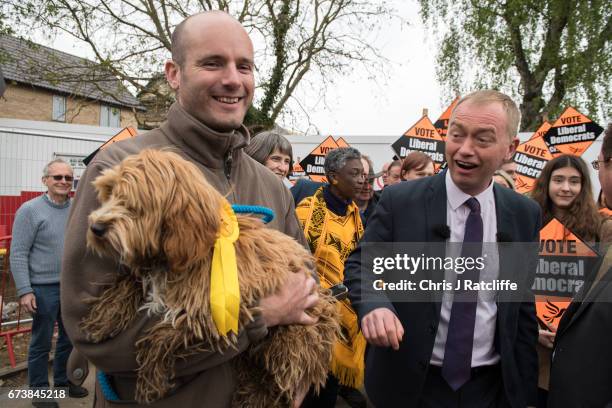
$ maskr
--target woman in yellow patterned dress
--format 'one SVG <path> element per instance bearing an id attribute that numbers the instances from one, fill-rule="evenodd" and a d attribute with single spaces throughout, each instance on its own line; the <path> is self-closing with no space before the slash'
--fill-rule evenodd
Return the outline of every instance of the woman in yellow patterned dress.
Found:
<path id="1" fill-rule="evenodd" d="M 316 262 L 321 285 L 328 288 L 343 282 L 344 276 L 344 263 L 357 244 L 363 234 L 363 227 L 359 211 L 353 200 L 361 190 L 365 181 L 365 176 L 360 154 L 358 150 L 349 147 L 334 149 L 327 154 L 324 166 L 326 177 L 329 183 L 319 188 L 314 195 L 303 199 L 295 209 Z M 340 386 L 359 388 L 363 382 L 364 368 L 364 355 L 366 342 L 358 327 L 357 317 L 348 300 L 337 302 L 340 309 L 343 338 L 336 343 L 330 369 L 331 373 L 324 388 L 318 396 L 309 393 L 302 407 L 334 407 Z"/>

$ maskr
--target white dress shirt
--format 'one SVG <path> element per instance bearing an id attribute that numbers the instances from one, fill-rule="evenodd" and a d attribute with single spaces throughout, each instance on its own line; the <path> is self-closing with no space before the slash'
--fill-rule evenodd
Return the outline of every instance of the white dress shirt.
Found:
<path id="1" fill-rule="evenodd" d="M 479 292 L 476 314 L 472 358 L 472 367 L 496 364 L 500 358 L 494 347 L 497 312 L 497 306 L 491 295 L 491 291 L 486 294 Z M 483 225 L 483 254 L 485 261 L 485 267 L 480 274 L 480 280 L 490 281 L 497 278 L 499 274 L 499 259 L 496 247 L 497 222 L 495 202 L 493 190 L 493 181 L 488 188 L 474 197 L 480 202 Z M 463 242 L 465 231 L 465 225 L 470 209 L 464 204 L 471 196 L 460 190 L 453 181 L 448 170 L 446 174 L 447 212 L 447 220 L 451 234 L 448 242 L 455 243 Z M 453 291 L 445 291 L 442 300 L 441 313 L 432 356 L 430 362 L 434 365 L 442 367 L 444 356 L 449 322 L 454 295 Z M 460 256 L 460 245 L 455 244 L 451 246 L 447 245 L 446 256 Z M 445 270 L 445 277 L 447 281 L 456 282 L 456 273 L 452 270 Z"/>

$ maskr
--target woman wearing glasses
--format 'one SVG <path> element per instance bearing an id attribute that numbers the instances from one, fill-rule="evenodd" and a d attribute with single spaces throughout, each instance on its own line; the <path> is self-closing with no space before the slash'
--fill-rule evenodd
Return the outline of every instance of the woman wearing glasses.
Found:
<path id="1" fill-rule="evenodd" d="M 342 283 L 344 279 L 344 263 L 349 254 L 354 250 L 363 234 L 363 226 L 359 210 L 353 199 L 362 192 L 365 175 L 360 152 L 353 147 L 332 149 L 326 156 L 324 166 L 326 177 L 329 183 L 317 189 L 313 195 L 302 200 L 296 208 L 296 213 L 316 262 L 317 270 L 322 287 L 329 288 Z M 332 408 L 336 406 L 337 395 L 340 391 L 359 401 L 359 406 L 365 406 L 365 400 L 357 390 L 363 382 L 364 370 L 364 356 L 366 344 L 358 325 L 357 316 L 347 298 L 337 303 L 340 314 L 343 337 L 336 342 L 327 383 L 317 396 L 312 390 L 304 399 L 303 408 Z"/>
<path id="2" fill-rule="evenodd" d="M 612 208 L 610 208 L 601 188 L 597 199 L 597 203 L 599 210 L 600 214 L 608 218 L 612 217 Z M 600 160 L 598 159 L 591 162 L 592 167 L 597 171 L 599 171 L 601 166 L 603 166 L 608 161 L 610 161 L 610 157 L 606 160 Z"/>
<path id="3" fill-rule="evenodd" d="M 544 226 L 554 218 L 558 219 L 566 228 L 585 242 L 593 244 L 597 247 L 610 242 L 612 235 L 612 221 L 599 214 L 593 195 L 587 164 L 580 157 L 569 155 L 561 155 L 548 162 L 537 180 L 531 197 L 540 204 L 542 211 L 542 225 Z M 540 330 L 538 352 L 540 359 L 539 394 L 540 406 L 545 407 L 550 373 L 550 357 L 555 335 L 552 330 Z M 598 167 L 597 161 L 593 166 Z"/>

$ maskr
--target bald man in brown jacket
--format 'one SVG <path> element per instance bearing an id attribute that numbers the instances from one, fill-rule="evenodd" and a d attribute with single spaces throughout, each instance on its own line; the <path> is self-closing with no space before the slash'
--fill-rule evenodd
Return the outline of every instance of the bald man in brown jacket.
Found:
<path id="1" fill-rule="evenodd" d="M 177 101 L 169 110 L 166 122 L 159 128 L 137 137 L 113 144 L 99 153 L 89 165 L 79 184 L 67 227 L 62 277 L 62 309 L 65 325 L 76 349 L 105 374 L 121 403 L 112 402 L 96 381 L 96 407 L 134 405 L 135 371 L 138 367 L 135 358 L 135 343 L 157 319 L 142 313 L 126 330 L 115 337 L 98 344 L 89 343 L 78 324 L 90 311 L 85 299 L 101 294 L 107 283 L 113 281 L 119 268 L 116 260 L 98 257 L 86 249 L 87 216 L 99 206 L 92 182 L 104 169 L 114 166 L 127 156 L 148 148 L 171 148 L 198 166 L 209 182 L 232 203 L 267 206 L 277 215 L 268 227 L 284 232 L 304 244 L 305 240 L 296 219 L 291 195 L 274 174 L 242 152 L 249 140 L 249 133 L 241 123 L 252 101 L 254 85 L 253 46 L 244 28 L 230 16 L 221 12 L 205 12 L 188 18 L 176 28 L 172 38 L 172 58 L 165 65 L 166 77 L 171 87 L 177 91 Z M 264 337 L 269 327 L 285 324 L 312 324 L 316 322 L 304 311 L 316 303 L 315 280 L 293 273 L 291 278 L 280 293 L 262 300 L 259 305 L 261 309 L 249 327 L 239 334 L 238 347 L 221 354 L 213 352 L 201 353 L 176 362 L 176 386 L 167 397 L 152 404 L 156 407 L 224 407 L 230 405 L 235 383 L 231 360 L 248 346 Z"/>

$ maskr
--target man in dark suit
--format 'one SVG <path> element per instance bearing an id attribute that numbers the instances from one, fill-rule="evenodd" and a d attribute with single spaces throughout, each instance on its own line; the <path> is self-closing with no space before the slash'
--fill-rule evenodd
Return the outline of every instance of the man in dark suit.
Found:
<path id="1" fill-rule="evenodd" d="M 552 360 L 548 401 L 548 406 L 552 408 L 563 407 L 612 407 L 612 250 L 604 248 L 610 244 L 601 242 L 605 255 L 596 275 L 586 283 L 565 312 L 558 327 Z M 605 133 L 601 151 L 597 160 L 593 162 L 593 167 L 598 170 L 600 183 L 607 202 L 612 202 L 612 124 L 609 124 Z"/>
<path id="2" fill-rule="evenodd" d="M 435 176 L 391 186 L 385 189 L 359 246 L 345 263 L 345 280 L 353 306 L 358 313 L 363 333 L 369 345 L 366 357 L 365 387 L 369 398 L 378 407 L 523 407 L 535 405 L 537 385 L 537 363 L 536 346 L 538 334 L 533 296 L 530 290 L 534 278 L 536 249 L 532 244 L 531 256 L 514 256 L 500 247 L 499 256 L 487 262 L 483 272 L 500 279 L 507 278 L 520 284 L 519 300 L 499 290 L 489 302 L 468 297 L 456 302 L 459 296 L 451 290 L 435 295 L 428 301 L 391 301 L 385 293 L 373 289 L 375 277 L 364 261 L 369 243 L 427 242 L 439 247 L 438 254 L 444 257 L 447 243 L 458 242 L 463 254 L 475 245 L 482 251 L 484 244 L 504 241 L 537 243 L 541 224 L 539 207 L 532 201 L 492 182 L 493 173 L 505 159 L 510 159 L 518 144 L 516 136 L 520 114 L 511 98 L 496 91 L 477 91 L 460 100 L 451 115 L 446 143 L 447 171 Z M 454 271 L 440 270 L 429 275 L 432 280 L 453 279 Z M 518 268 L 512 262 L 525 257 L 527 268 Z"/>

